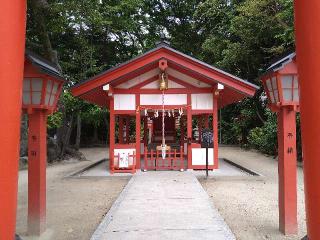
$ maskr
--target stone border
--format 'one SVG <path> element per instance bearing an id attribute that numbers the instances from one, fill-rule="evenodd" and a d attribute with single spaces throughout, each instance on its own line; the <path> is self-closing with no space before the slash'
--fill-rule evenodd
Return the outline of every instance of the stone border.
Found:
<path id="1" fill-rule="evenodd" d="M 68 174 L 68 175 L 64 177 L 66 178 L 77 177 L 77 175 L 79 175 L 84 172 L 102 163 L 103 162 L 109 160 L 105 158 L 100 160 L 99 160 L 81 169 L 71 173 L 72 174 Z"/>
<path id="2" fill-rule="evenodd" d="M 262 176 L 262 175 L 254 171 L 244 167 L 234 162 L 232 162 L 232 161 L 225 158 L 222 158 L 225 162 L 235 167 L 240 169 L 241 170 L 253 176 Z"/>

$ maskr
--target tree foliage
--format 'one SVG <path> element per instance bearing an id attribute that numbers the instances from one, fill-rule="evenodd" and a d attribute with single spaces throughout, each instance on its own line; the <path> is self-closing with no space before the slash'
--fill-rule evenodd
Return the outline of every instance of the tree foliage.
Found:
<path id="1" fill-rule="evenodd" d="M 80 114 L 85 126 L 99 127 L 106 126 L 107 111 L 72 97 L 68 89 L 75 84 L 96 74 L 131 58 L 155 46 L 163 33 L 174 48 L 207 62 L 231 73 L 261 86 L 258 77 L 269 64 L 273 60 L 289 52 L 294 50 L 293 17 L 293 4 L 291 0 L 149 0 L 28 0 L 27 47 L 45 56 L 60 65 L 63 73 L 69 81 L 60 102 L 60 111 L 50 118 L 49 124 L 50 128 L 59 128 L 64 122 L 63 117 Z M 221 128 L 222 142 L 227 143 L 249 145 L 267 153 L 273 153 L 276 142 L 275 118 L 267 109 L 263 91 L 259 90 L 255 97 L 227 107 L 222 110 Z"/>

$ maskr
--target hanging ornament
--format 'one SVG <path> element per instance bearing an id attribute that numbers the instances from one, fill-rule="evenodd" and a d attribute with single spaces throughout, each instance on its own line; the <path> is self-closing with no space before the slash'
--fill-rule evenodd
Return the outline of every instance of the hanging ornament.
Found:
<path id="1" fill-rule="evenodd" d="M 165 134 L 165 110 L 164 106 L 165 102 L 164 101 L 164 89 L 162 92 L 162 143 L 161 147 L 162 153 L 162 159 L 164 160 L 166 156 L 166 151 Z"/>
<path id="2" fill-rule="evenodd" d="M 160 90 L 163 91 L 168 89 L 168 80 L 167 76 L 165 72 L 162 72 L 160 75 Z"/>
<path id="3" fill-rule="evenodd" d="M 171 117 L 171 114 L 169 109 L 168 112 L 168 116 Z"/>
<path id="4" fill-rule="evenodd" d="M 183 112 L 182 108 L 180 108 L 179 111 L 179 115 L 182 116 Z"/>
<path id="5" fill-rule="evenodd" d="M 149 115 L 148 114 L 147 109 L 145 109 L 145 116 Z"/>
<path id="6" fill-rule="evenodd" d="M 174 112 L 176 110 L 172 109 L 172 116 L 175 117 Z"/>

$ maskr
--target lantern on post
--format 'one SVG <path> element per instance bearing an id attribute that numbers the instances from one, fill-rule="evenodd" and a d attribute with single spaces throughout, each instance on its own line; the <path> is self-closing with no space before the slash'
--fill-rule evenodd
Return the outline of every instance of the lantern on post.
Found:
<path id="1" fill-rule="evenodd" d="M 288 56 L 275 63 L 268 68 L 266 73 L 261 78 L 269 102 L 268 106 L 272 111 L 277 112 L 278 128 L 278 163 L 279 185 L 279 227 L 281 232 L 287 235 L 297 233 L 297 188 L 296 163 L 297 159 L 296 142 L 296 114 L 299 110 L 299 85 L 296 58 L 296 54 L 293 53 Z"/>
<path id="2" fill-rule="evenodd" d="M 56 110 L 57 103 L 61 93 L 64 82 L 65 81 L 56 66 L 42 58 L 29 51 L 26 51 L 24 67 L 23 92 L 22 99 L 22 106 L 24 113 L 28 113 L 28 234 L 38 236 L 45 231 L 46 225 L 46 165 L 47 147 L 46 143 L 47 133 L 47 116 Z"/>

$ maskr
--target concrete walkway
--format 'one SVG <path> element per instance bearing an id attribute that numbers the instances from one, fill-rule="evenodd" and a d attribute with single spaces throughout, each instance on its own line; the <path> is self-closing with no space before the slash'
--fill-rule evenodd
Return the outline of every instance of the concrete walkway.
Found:
<path id="1" fill-rule="evenodd" d="M 169 239 L 182 240 L 198 239 L 205 240 L 235 240 L 234 236 L 218 212 L 212 204 L 208 196 L 194 175 L 190 172 L 142 172 L 133 176 L 124 190 L 117 199 L 108 213 L 90 240 L 142 240 L 146 239 L 151 240 L 160 239 L 171 240 Z"/>

